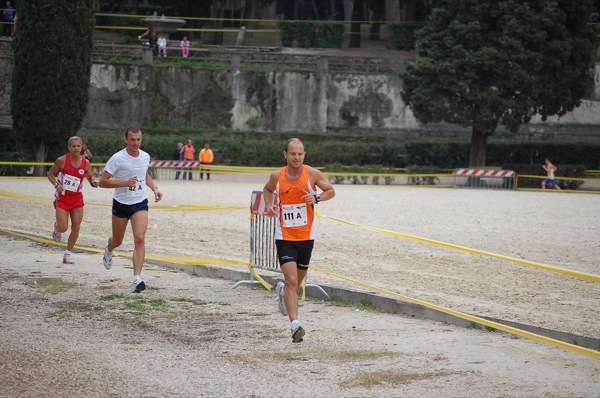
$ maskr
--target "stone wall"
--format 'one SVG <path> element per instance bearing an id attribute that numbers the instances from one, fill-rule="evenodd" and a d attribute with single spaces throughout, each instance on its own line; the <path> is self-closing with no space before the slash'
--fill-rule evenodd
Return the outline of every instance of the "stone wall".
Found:
<path id="1" fill-rule="evenodd" d="M 163 65 L 114 65 L 96 62 L 92 68 L 89 106 L 84 121 L 85 130 L 97 132 L 119 130 L 127 126 L 172 126 L 186 128 L 230 128 L 241 131 L 314 132 L 333 132 L 343 130 L 397 134 L 405 136 L 434 137 L 442 132 L 453 137 L 471 138 L 467 130 L 447 125 L 419 125 L 410 110 L 400 98 L 401 82 L 396 72 L 367 73 L 362 71 L 342 70 L 330 66 L 341 62 L 339 57 L 330 62 L 327 57 L 311 57 L 314 66 L 306 71 L 252 70 L 237 67 L 200 69 Z M 535 118 L 530 125 L 523 126 L 520 137 L 528 140 L 547 139 L 555 140 L 558 133 L 562 134 L 571 127 L 577 131 L 575 141 L 600 142 L 600 67 L 599 63 L 596 69 L 596 84 L 594 92 L 579 108 L 560 118 L 550 118 L 547 123 Z M 10 84 L 12 69 L 12 58 L 0 51 L 0 91 L 0 124 L 10 125 Z M 349 64 L 359 65 L 355 57 Z M 376 63 L 372 58 L 367 62 Z"/>

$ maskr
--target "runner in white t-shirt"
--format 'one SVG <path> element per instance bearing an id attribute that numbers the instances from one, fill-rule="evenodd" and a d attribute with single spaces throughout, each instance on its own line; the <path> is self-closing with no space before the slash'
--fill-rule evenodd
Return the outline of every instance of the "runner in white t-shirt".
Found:
<path id="1" fill-rule="evenodd" d="M 138 129 L 128 129 L 125 134 L 126 148 L 114 154 L 107 163 L 98 185 L 104 188 L 115 188 L 112 210 L 112 236 L 108 239 L 103 260 L 104 266 L 108 271 L 112 266 L 112 251 L 122 244 L 127 225 L 130 220 L 134 239 L 134 247 L 133 262 L 134 278 L 131 293 L 139 293 L 145 289 L 145 283 L 141 278 L 141 273 L 145 256 L 145 239 L 148 223 L 148 198 L 145 187 L 148 186 L 154 192 L 155 202 L 159 202 L 163 196 L 152 179 L 148 172 L 150 157 L 146 152 L 140 149 L 142 141 L 142 132 Z"/>

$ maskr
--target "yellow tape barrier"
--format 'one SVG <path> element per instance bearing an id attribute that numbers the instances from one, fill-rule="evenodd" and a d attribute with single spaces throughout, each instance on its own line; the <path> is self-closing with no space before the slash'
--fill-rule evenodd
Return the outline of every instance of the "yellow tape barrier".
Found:
<path id="1" fill-rule="evenodd" d="M 46 198 L 36 197 L 28 195 L 11 192 L 2 190 L 0 190 L 0 196 L 8 197 L 33 201 L 42 202 L 52 202 L 53 200 L 54 199 Z"/>
<path id="2" fill-rule="evenodd" d="M 186 265 L 217 265 L 240 266 L 245 266 L 249 263 L 240 261 L 234 260 L 207 258 L 201 258 L 178 256 L 169 256 L 146 254 L 147 259 L 162 261 Z M 49 244 L 60 246 L 66 246 L 66 243 L 62 242 L 58 243 L 52 240 L 0 228 L 0 232 L 16 236 L 35 241 L 40 243 Z M 97 248 L 85 246 L 75 245 L 75 248 L 86 251 L 100 253 L 104 253 L 104 248 Z M 128 252 L 115 251 L 113 254 L 119 256 L 131 258 L 134 253 Z"/>
<path id="3" fill-rule="evenodd" d="M 401 233 L 362 224 L 352 222 L 329 216 L 316 212 L 316 217 L 330 219 L 334 221 L 367 229 L 393 236 L 459 251 L 495 258 L 561 274 L 598 283 L 600 283 L 600 276 L 593 274 L 578 271 L 511 257 L 489 252 L 465 247 L 448 243 Z M 211 211 L 238 210 L 247 209 L 247 206 L 219 206 L 197 205 L 178 205 L 174 206 L 153 206 L 152 209 L 159 211 Z M 10 197 L 20 199 L 42 202 L 51 202 L 53 199 L 42 198 L 0 190 L 0 196 Z M 99 204 L 89 203 L 86 205 L 101 206 L 110 206 L 106 204 Z"/>
<path id="4" fill-rule="evenodd" d="M 533 340 L 565 349 L 571 351 L 590 356 L 594 358 L 600 359 L 600 352 L 550 338 L 495 322 L 439 306 L 406 296 L 387 290 L 373 286 L 367 284 L 356 280 L 332 273 L 311 265 L 312 269 L 343 280 L 398 298 L 441 312 L 480 324 Z"/>
<path id="5" fill-rule="evenodd" d="M 220 206 L 198 205 L 176 205 L 174 206 L 152 206 L 151 209 L 161 211 L 204 211 L 227 210 L 235 210 L 248 209 L 248 206 Z"/>
<path id="6" fill-rule="evenodd" d="M 192 205 L 186 204 L 188 205 L 160 206 L 151 206 L 152 210 L 161 211 L 209 211 L 236 210 L 247 209 L 249 206 L 220 206 L 198 205 Z M 52 202 L 54 199 L 37 197 L 23 194 L 0 190 L 0 196 L 10 197 L 13 198 L 33 201 L 42 202 Z M 111 206 L 108 204 L 85 203 L 89 206 Z"/>
<path id="7" fill-rule="evenodd" d="M 600 276 L 573 270 L 553 266 L 526 260 L 519 259 L 493 253 L 465 247 L 448 243 L 410 235 L 387 230 L 362 224 L 347 221 L 334 217 L 323 215 L 317 212 L 316 215 L 319 217 L 326 218 L 346 224 L 355 226 L 389 235 L 450 249 L 499 259 L 541 269 L 595 282 L 600 282 Z"/>
<path id="8" fill-rule="evenodd" d="M 600 352 L 539 335 L 495 322 L 442 307 L 380 288 L 312 266 L 313 270 L 347 281 L 360 286 L 411 302 L 418 304 L 422 306 L 483 325 L 487 326 L 513 334 L 578 353 L 590 356 L 594 358 L 600 359 Z M 224 265 L 237 266 L 244 265 L 251 269 L 250 264 L 241 261 L 217 259 L 185 257 L 181 256 L 164 256 L 147 254 L 145 258 L 155 260 L 187 265 Z M 51 240 L 24 234 L 0 228 L 0 232 L 47 244 L 65 246 L 65 243 L 58 243 Z M 93 252 L 102 253 L 104 249 L 87 247 L 76 245 L 75 248 Z M 264 287 L 271 291 L 272 287 L 254 271 L 254 275 Z M 133 254 L 129 252 L 113 252 L 117 255 L 131 258 Z M 302 298 L 305 299 L 305 281 L 302 282 L 303 294 Z"/>

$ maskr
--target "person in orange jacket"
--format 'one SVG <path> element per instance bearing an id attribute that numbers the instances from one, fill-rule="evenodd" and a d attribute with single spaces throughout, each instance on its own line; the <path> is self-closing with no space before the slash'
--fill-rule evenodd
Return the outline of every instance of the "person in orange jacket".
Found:
<path id="1" fill-rule="evenodd" d="M 202 164 L 203 165 L 208 165 L 212 163 L 214 159 L 214 155 L 209 143 L 205 143 L 204 148 L 199 152 L 200 170 L 200 179 L 203 180 Z M 208 171 L 206 172 L 207 178 L 207 180 L 210 180 L 210 172 Z"/>
<path id="2" fill-rule="evenodd" d="M 191 162 L 194 161 L 195 155 L 195 149 L 190 138 L 186 141 L 186 145 L 182 148 L 181 152 L 182 156 L 182 160 Z M 188 167 L 185 167 L 184 170 L 189 170 L 183 172 L 183 179 L 185 182 L 186 178 L 186 176 L 189 172 L 189 176 L 188 180 L 190 181 L 193 179 L 192 172 L 192 168 Z"/>

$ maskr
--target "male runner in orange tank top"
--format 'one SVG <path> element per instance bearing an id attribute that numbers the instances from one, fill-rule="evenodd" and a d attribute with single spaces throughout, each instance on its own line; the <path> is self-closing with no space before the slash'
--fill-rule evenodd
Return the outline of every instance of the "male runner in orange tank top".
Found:
<path id="1" fill-rule="evenodd" d="M 279 221 L 276 225 L 275 240 L 280 267 L 284 276 L 284 283 L 280 282 L 276 286 L 280 312 L 289 317 L 293 342 L 302 342 L 305 332 L 298 319 L 298 300 L 297 289 L 301 284 L 307 273 L 314 243 L 315 234 L 314 215 L 314 207 L 317 203 L 331 199 L 335 196 L 334 188 L 321 171 L 303 164 L 306 153 L 303 142 L 295 137 L 287 141 L 283 154 L 287 162 L 286 166 L 272 173 L 263 191 L 267 215 L 279 217 Z M 323 192 L 318 194 L 317 187 Z M 278 200 L 274 200 L 276 195 Z"/>

